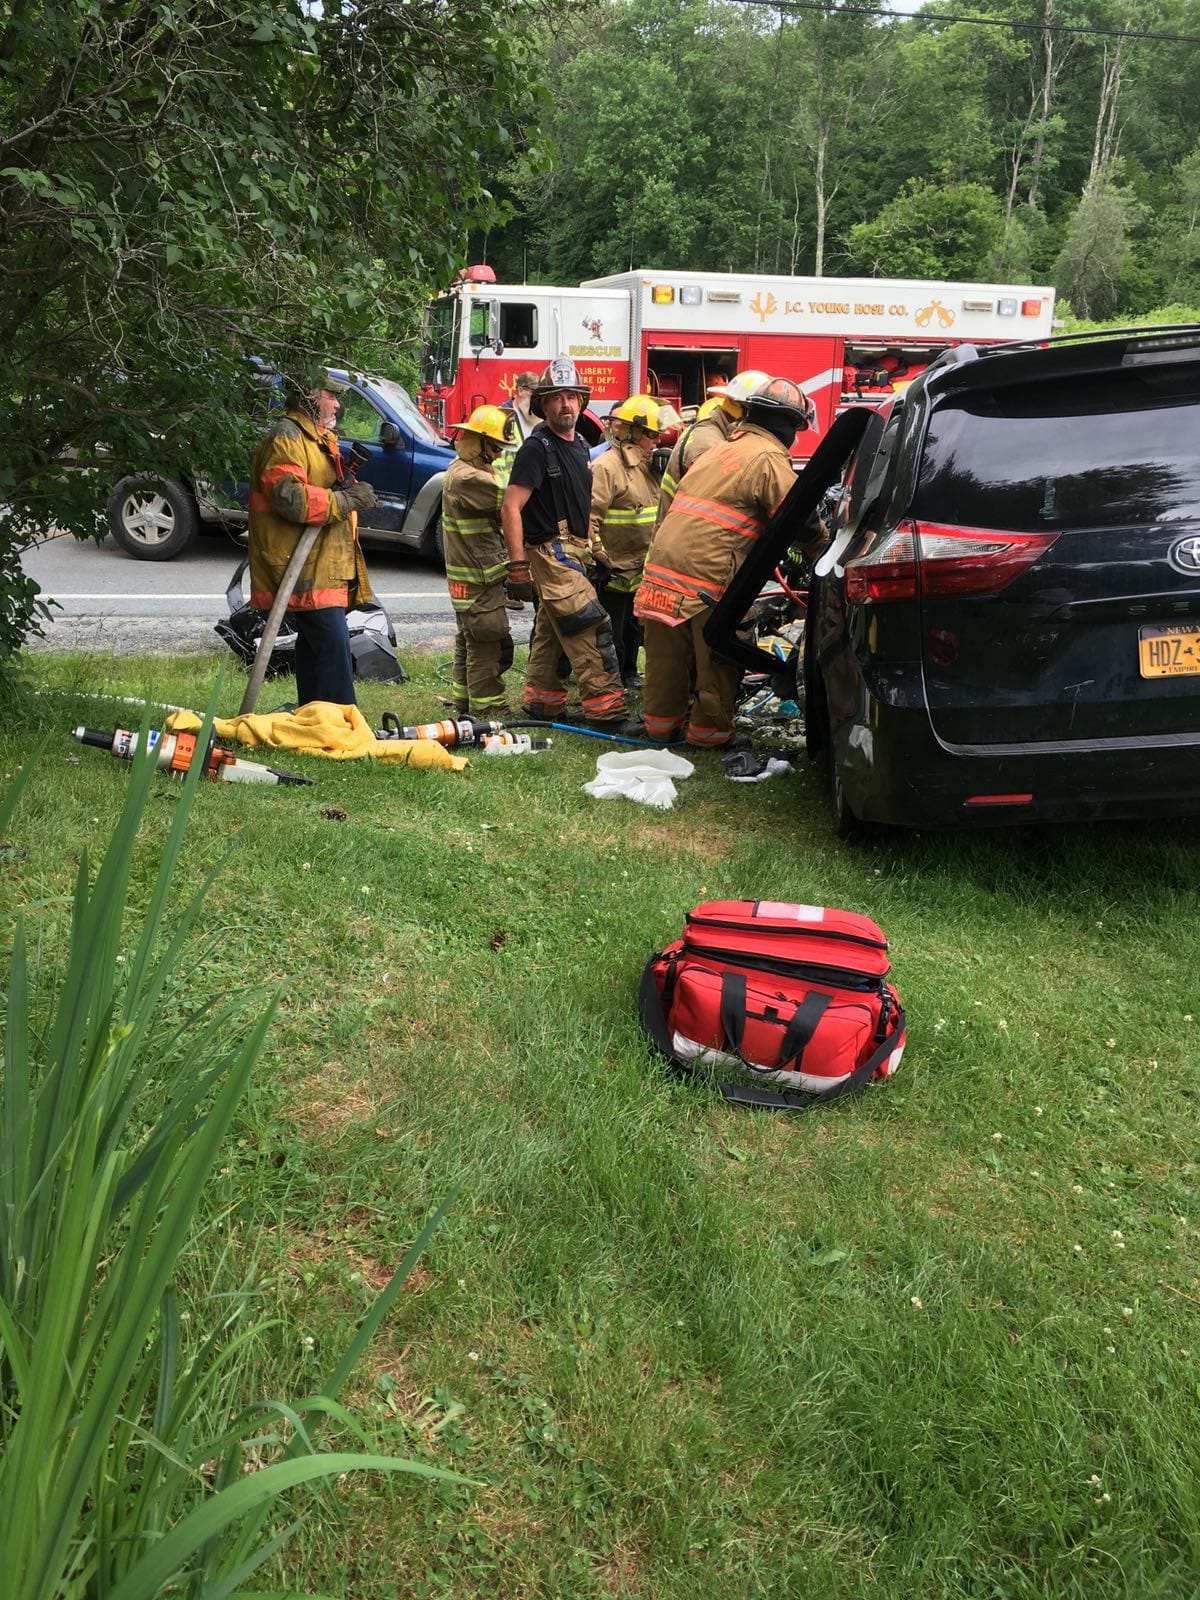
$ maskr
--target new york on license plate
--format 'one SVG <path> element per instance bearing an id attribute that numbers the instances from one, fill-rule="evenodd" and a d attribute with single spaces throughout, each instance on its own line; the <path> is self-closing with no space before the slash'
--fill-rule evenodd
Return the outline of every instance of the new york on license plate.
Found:
<path id="1" fill-rule="evenodd" d="M 1144 625 L 1139 631 L 1138 646 L 1140 675 L 1144 678 L 1153 678 L 1186 675 L 1200 675 L 1200 624 Z"/>

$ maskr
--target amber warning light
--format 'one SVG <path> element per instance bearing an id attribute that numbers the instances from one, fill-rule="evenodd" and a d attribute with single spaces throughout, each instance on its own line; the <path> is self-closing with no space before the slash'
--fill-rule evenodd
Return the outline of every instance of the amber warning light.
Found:
<path id="1" fill-rule="evenodd" d="M 651 293 L 651 299 L 653 304 L 670 304 L 674 302 L 675 292 L 673 286 L 657 284 L 652 286 Z"/>

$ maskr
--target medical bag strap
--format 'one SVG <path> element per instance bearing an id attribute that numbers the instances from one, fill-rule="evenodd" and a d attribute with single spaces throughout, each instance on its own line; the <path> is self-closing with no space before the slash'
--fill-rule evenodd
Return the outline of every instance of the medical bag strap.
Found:
<path id="1" fill-rule="evenodd" d="M 546 453 L 547 461 L 547 470 L 560 538 L 576 537 L 586 539 L 586 535 L 572 534 L 567 510 L 561 462 L 556 450 L 545 434 L 537 436 Z"/>
<path id="2" fill-rule="evenodd" d="M 834 1089 L 827 1094 L 812 1094 L 773 1092 L 735 1083 L 718 1082 L 717 1087 L 723 1098 L 728 1101 L 757 1108 L 787 1111 L 801 1111 L 863 1090 L 891 1053 L 903 1032 L 905 1019 L 903 1009 L 897 1006 L 893 1014 L 893 1026 L 872 1055 Z M 645 965 L 639 988 L 639 1015 L 644 1030 L 656 1048 L 678 1071 L 689 1073 L 694 1070 L 691 1063 L 682 1061 L 675 1055 L 653 970 L 660 957 L 654 955 Z"/>

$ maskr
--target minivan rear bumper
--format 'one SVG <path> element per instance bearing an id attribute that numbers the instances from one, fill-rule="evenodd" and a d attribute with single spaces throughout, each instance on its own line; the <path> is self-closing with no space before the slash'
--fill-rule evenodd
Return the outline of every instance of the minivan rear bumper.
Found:
<path id="1" fill-rule="evenodd" d="M 911 828 L 1009 825 L 1036 821 L 1139 818 L 1200 815 L 1200 733 L 1134 738 L 992 746 L 948 745 L 935 736 L 925 711 L 871 701 L 869 719 L 841 725 L 835 735 L 835 752 L 846 802 L 861 820 Z"/>

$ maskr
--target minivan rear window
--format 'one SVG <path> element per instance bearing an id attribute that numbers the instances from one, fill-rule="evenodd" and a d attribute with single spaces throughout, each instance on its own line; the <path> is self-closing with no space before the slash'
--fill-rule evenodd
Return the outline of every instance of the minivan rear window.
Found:
<path id="1" fill-rule="evenodd" d="M 1100 528 L 1200 520 L 1200 367 L 1179 365 L 1099 374 L 951 395 L 932 412 L 912 509 L 918 518 L 967 526 L 1023 531 Z"/>

